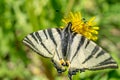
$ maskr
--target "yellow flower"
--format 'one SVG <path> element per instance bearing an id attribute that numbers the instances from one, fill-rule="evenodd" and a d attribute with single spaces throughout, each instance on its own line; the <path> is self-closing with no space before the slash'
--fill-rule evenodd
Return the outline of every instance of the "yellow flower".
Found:
<path id="1" fill-rule="evenodd" d="M 97 40 L 98 39 L 97 34 L 98 36 L 98 31 L 96 30 L 99 30 L 99 27 L 94 26 L 97 24 L 94 22 L 95 17 L 92 17 L 90 20 L 86 21 L 83 19 L 80 13 L 75 13 L 74 15 L 71 11 L 70 14 L 68 15 L 69 16 L 61 20 L 66 24 L 68 24 L 68 22 L 71 22 L 72 24 L 71 30 L 74 32 L 76 32 L 83 35 L 84 36 L 89 39 L 93 40 Z"/>

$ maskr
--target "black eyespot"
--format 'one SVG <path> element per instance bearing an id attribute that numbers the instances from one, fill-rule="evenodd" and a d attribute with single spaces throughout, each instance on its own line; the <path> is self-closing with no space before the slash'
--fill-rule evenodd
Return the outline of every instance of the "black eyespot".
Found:
<path id="1" fill-rule="evenodd" d="M 62 63 L 62 66 L 66 66 L 66 64 L 64 63 Z"/>
<path id="2" fill-rule="evenodd" d="M 66 64 L 67 68 L 69 65 L 67 62 Z"/>

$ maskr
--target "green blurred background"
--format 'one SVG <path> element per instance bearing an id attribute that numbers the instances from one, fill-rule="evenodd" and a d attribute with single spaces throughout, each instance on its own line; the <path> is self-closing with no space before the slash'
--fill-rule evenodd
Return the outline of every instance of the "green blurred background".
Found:
<path id="1" fill-rule="evenodd" d="M 99 39 L 95 42 L 98 44 L 108 51 L 117 62 L 120 67 L 120 60 L 119 62 L 120 56 L 120 1 L 118 0 L 0 0 L 0 80 L 66 80 L 68 79 L 67 74 L 67 72 L 66 72 L 62 74 L 58 74 L 52 63 L 49 59 L 42 58 L 42 57 L 35 53 L 27 47 L 22 44 L 22 39 L 29 33 L 42 29 L 57 27 L 58 27 L 64 24 L 61 21 L 62 18 L 67 15 L 70 11 L 75 12 L 81 12 L 83 17 L 87 19 L 87 21 L 91 17 L 96 16 L 96 21 L 97 23 L 100 28 L 99 35 Z M 108 69 L 110 70 L 91 71 L 87 71 L 83 73 L 76 73 L 78 74 L 73 77 L 73 80 L 120 80 L 120 69 L 112 70 Z"/>

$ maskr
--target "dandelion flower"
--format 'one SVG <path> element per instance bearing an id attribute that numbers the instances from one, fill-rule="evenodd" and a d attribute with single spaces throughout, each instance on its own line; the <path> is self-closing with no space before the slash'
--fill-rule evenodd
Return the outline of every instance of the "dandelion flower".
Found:
<path id="1" fill-rule="evenodd" d="M 83 19 L 80 13 L 75 13 L 74 15 L 71 11 L 69 15 L 67 15 L 69 16 L 61 20 L 66 24 L 68 24 L 70 21 L 72 24 L 71 30 L 74 32 L 81 34 L 87 38 L 95 41 L 96 40 L 99 38 L 97 36 L 98 34 L 99 27 L 94 26 L 96 25 L 95 21 L 94 23 L 95 17 L 92 17 L 90 20 L 86 21 Z"/>

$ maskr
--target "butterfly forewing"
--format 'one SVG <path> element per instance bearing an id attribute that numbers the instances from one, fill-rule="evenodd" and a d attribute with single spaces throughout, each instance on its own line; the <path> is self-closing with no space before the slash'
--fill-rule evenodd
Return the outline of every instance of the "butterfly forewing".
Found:
<path id="1" fill-rule="evenodd" d="M 54 28 L 50 29 L 41 30 L 36 32 L 34 32 L 28 35 L 23 39 L 23 43 L 25 44 L 39 54 L 45 57 L 53 57 L 54 55 L 52 54 L 55 54 L 57 49 L 56 49 L 58 45 L 58 43 L 59 45 L 61 40 L 60 35 L 60 29 Z"/>

